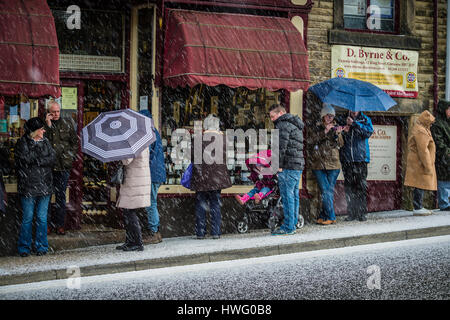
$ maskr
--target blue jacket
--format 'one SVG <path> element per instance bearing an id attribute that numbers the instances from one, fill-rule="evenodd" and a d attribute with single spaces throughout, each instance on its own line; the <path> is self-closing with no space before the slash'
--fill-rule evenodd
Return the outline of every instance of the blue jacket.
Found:
<path id="1" fill-rule="evenodd" d="M 164 156 L 162 142 L 161 137 L 159 133 L 155 127 L 154 132 L 156 139 L 149 147 L 149 153 L 150 151 L 149 160 L 150 162 L 151 180 L 152 183 L 166 183 L 166 173 Z M 141 110 L 140 113 L 152 119 L 151 113 L 147 110 Z"/>
<path id="2" fill-rule="evenodd" d="M 373 128 L 372 123 L 370 118 L 360 112 L 353 123 L 348 132 L 342 132 L 344 143 L 340 150 L 340 159 L 341 163 L 352 162 L 370 162 L 370 153 L 368 141 L 373 132 Z"/>

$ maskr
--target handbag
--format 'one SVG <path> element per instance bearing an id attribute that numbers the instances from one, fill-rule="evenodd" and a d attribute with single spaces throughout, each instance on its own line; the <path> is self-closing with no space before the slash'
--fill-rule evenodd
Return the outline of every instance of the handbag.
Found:
<path id="1" fill-rule="evenodd" d="M 193 168 L 193 164 L 191 163 L 187 168 L 185 172 L 183 174 L 181 180 L 181 185 L 185 187 L 186 188 L 190 189 L 191 185 L 192 172 Z"/>
<path id="2" fill-rule="evenodd" d="M 115 171 L 112 172 L 110 180 L 110 184 L 117 184 L 115 185 L 123 184 L 124 182 L 124 167 L 122 163 L 121 163 L 116 167 Z"/>

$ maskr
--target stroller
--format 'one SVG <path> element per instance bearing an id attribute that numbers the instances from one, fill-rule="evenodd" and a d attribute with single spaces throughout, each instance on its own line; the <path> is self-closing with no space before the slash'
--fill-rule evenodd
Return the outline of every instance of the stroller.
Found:
<path id="1" fill-rule="evenodd" d="M 246 233 L 251 225 L 256 223 L 256 221 L 263 221 L 272 233 L 276 228 L 282 224 L 284 217 L 283 206 L 280 195 L 280 190 L 276 173 L 272 178 L 274 184 L 270 191 L 257 203 L 254 200 L 256 196 L 252 196 L 245 204 L 245 209 L 242 217 L 237 220 L 237 231 L 240 233 Z M 257 165 L 261 165 L 270 169 L 271 155 L 271 150 L 267 150 L 260 152 L 246 160 L 246 164 L 247 166 L 253 174 L 260 174 L 257 170 Z M 299 212 L 296 227 L 298 230 L 304 226 L 304 218 Z"/>

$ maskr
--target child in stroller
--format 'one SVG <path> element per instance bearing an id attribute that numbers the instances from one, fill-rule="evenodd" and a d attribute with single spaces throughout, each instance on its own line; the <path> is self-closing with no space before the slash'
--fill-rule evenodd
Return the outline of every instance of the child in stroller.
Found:
<path id="1" fill-rule="evenodd" d="M 246 194 L 242 196 L 238 195 L 235 196 L 236 200 L 242 205 L 251 199 L 254 199 L 256 204 L 260 203 L 261 200 L 274 191 L 272 190 L 276 183 L 276 176 L 273 174 L 263 174 L 263 168 L 270 168 L 271 149 L 266 151 L 262 151 L 252 158 L 247 159 L 246 162 L 247 167 L 250 169 L 251 173 L 248 179 L 255 183 L 255 187 Z"/>
<path id="2" fill-rule="evenodd" d="M 257 219 L 265 221 L 267 226 L 273 231 L 277 226 L 281 225 L 284 216 L 283 207 L 279 193 L 277 175 L 267 172 L 271 164 L 271 149 L 257 153 L 255 156 L 246 160 L 246 164 L 251 172 L 249 179 L 255 183 L 255 187 L 246 194 L 242 195 L 236 195 L 235 198 L 240 204 L 245 206 L 243 218 L 238 220 L 237 229 L 239 233 L 246 233 L 250 223 Z M 304 220 L 302 216 L 298 214 L 297 228 L 301 228 L 304 224 Z M 255 200 L 253 202 L 248 200 Z"/>

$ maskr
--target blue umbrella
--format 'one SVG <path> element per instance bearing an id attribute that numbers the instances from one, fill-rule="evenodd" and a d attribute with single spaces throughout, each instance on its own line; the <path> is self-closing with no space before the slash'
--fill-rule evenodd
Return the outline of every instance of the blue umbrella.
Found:
<path id="1" fill-rule="evenodd" d="M 337 77 L 322 82 L 310 87 L 309 90 L 313 92 L 322 102 L 337 106 L 352 111 L 385 111 L 397 104 L 388 94 L 376 86 L 368 82 L 350 78 L 341 78 Z"/>

